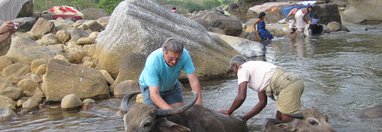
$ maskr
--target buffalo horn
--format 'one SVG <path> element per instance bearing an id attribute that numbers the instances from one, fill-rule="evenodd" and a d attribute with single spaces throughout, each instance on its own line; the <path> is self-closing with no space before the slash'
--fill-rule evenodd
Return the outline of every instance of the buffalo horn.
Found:
<path id="1" fill-rule="evenodd" d="M 183 112 L 191 107 L 196 101 L 198 96 L 196 92 L 192 91 L 193 95 L 191 100 L 192 101 L 187 104 L 181 107 L 180 107 L 173 109 L 164 110 L 158 109 L 155 110 L 155 114 L 160 117 L 164 117 L 173 115 Z"/>
<path id="2" fill-rule="evenodd" d="M 120 110 L 123 112 L 127 112 L 128 110 L 128 105 L 130 101 L 131 98 L 140 93 L 142 92 L 136 91 L 131 93 L 130 93 L 124 96 L 120 104 Z"/>

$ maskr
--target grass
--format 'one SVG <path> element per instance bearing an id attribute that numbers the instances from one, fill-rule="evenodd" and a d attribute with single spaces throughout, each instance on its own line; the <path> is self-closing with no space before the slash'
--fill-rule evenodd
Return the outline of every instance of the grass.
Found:
<path id="1" fill-rule="evenodd" d="M 95 0 L 34 0 L 34 11 L 37 12 L 41 12 L 47 10 L 51 7 L 53 6 L 64 5 L 70 6 L 74 7 L 78 9 L 93 8 L 97 8 L 97 5 L 95 4 Z"/>

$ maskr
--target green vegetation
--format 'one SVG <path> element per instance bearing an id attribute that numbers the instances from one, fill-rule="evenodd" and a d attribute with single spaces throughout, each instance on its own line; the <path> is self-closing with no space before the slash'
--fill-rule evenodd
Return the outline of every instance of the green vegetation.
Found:
<path id="1" fill-rule="evenodd" d="M 47 10 L 51 7 L 53 6 L 64 5 L 70 6 L 74 7 L 78 9 L 92 8 L 96 8 L 97 4 L 95 3 L 100 0 L 34 0 L 34 10 L 37 12 L 41 12 Z"/>
<path id="2" fill-rule="evenodd" d="M 99 8 L 103 9 L 109 14 L 111 14 L 114 9 L 122 0 L 34 0 L 34 10 L 37 12 L 41 12 L 47 10 L 52 6 L 63 5 L 72 6 L 78 9 L 95 8 Z M 237 2 L 239 0 L 159 0 L 160 3 L 170 8 L 174 6 L 179 10 L 183 9 L 187 12 L 181 12 L 183 13 L 192 12 L 202 10 L 211 9 L 218 6 L 222 6 L 225 7 L 231 3 Z"/>
<path id="3" fill-rule="evenodd" d="M 187 9 L 188 12 L 193 12 L 202 10 L 206 10 L 211 9 L 216 7 L 221 6 L 224 8 L 228 6 L 229 4 L 237 2 L 239 0 L 159 0 L 159 2 L 165 5 L 172 6 L 174 6 L 178 8 L 182 8 Z M 184 11 L 183 13 L 185 13 Z"/>
<path id="4" fill-rule="evenodd" d="M 109 14 L 111 14 L 114 9 L 122 0 L 99 0 L 99 3 L 97 3 L 98 7 L 103 9 Z"/>

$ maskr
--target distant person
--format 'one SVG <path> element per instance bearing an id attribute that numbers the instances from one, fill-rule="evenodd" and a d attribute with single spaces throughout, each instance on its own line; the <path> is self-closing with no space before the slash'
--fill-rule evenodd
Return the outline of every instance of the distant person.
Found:
<path id="1" fill-rule="evenodd" d="M 296 76 L 292 74 L 287 72 L 280 67 L 268 62 L 260 61 L 248 61 L 242 56 L 239 55 L 234 57 L 230 60 L 230 66 L 232 71 L 237 77 L 239 87 L 237 95 L 229 109 L 220 111 L 225 114 L 230 115 L 237 109 L 242 105 L 247 96 L 247 89 L 249 88 L 256 91 L 259 101 L 252 109 L 241 117 L 245 121 L 246 121 L 261 112 L 267 104 L 267 97 L 271 98 L 271 99 L 276 101 L 276 109 L 277 107 L 276 119 L 283 121 L 288 121 L 292 120 L 295 114 L 300 115 L 301 109 L 301 97 L 304 90 L 304 84 L 302 80 Z"/>
<path id="2" fill-rule="evenodd" d="M 192 90 L 199 94 L 195 104 L 202 105 L 202 101 L 201 90 L 198 78 L 190 55 L 187 49 L 184 49 L 183 42 L 178 39 L 174 38 L 166 39 L 161 48 L 154 51 L 147 57 L 145 65 L 143 70 L 140 75 L 139 81 L 140 89 L 142 93 L 144 103 L 150 105 L 156 106 L 161 109 L 172 109 L 183 105 L 183 99 L 181 85 L 178 79 L 182 70 L 186 74 Z"/>
<path id="3" fill-rule="evenodd" d="M 309 27 L 308 29 L 310 34 L 313 35 L 320 35 L 323 31 L 323 26 L 319 23 L 319 19 L 317 15 L 315 14 L 313 14 L 311 18 L 311 24 L 310 22 Z"/>
<path id="4" fill-rule="evenodd" d="M 170 10 L 174 13 L 176 13 L 176 7 L 175 6 Z"/>
<path id="5" fill-rule="evenodd" d="M 306 8 L 300 8 L 302 9 L 295 8 L 291 10 L 288 14 L 287 18 L 291 16 L 294 16 L 294 21 L 296 21 L 290 24 L 293 24 L 288 27 L 292 28 L 290 27 L 296 27 L 297 29 L 297 31 L 301 31 L 303 34 L 305 26 L 305 25 L 309 23 L 309 20 L 306 19 L 307 14 L 309 16 L 312 11 L 313 7 L 311 6 L 310 6 Z"/>
<path id="6" fill-rule="evenodd" d="M 262 46 L 263 56 L 267 55 L 266 54 L 266 48 L 270 43 L 273 38 L 273 36 L 265 27 L 266 25 L 264 19 L 266 14 L 264 12 L 260 12 L 260 13 L 257 20 L 256 20 L 254 24 L 254 28 L 255 34 L 258 40 L 260 37 L 260 41 L 263 47 Z M 266 57 L 262 58 L 265 59 L 265 58 Z"/>
<path id="7" fill-rule="evenodd" d="M 269 40 L 273 39 L 273 35 L 266 29 L 266 25 L 264 19 L 265 19 L 265 15 L 267 15 L 263 12 L 260 12 L 260 13 L 257 20 L 255 21 L 254 26 L 254 30 L 256 34 L 257 32 L 261 40 Z"/>

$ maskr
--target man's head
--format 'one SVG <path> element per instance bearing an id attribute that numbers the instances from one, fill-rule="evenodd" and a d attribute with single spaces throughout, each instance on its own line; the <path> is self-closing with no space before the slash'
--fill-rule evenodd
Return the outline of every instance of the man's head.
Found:
<path id="1" fill-rule="evenodd" d="M 230 61 L 230 67 L 234 74 L 237 75 L 237 74 L 239 67 L 247 61 L 246 58 L 240 55 L 236 55 L 238 56 L 234 56 Z"/>
<path id="2" fill-rule="evenodd" d="M 181 41 L 177 39 L 171 37 L 167 39 L 166 39 L 162 46 L 163 51 L 164 55 L 165 62 L 171 67 L 177 64 L 180 59 L 181 56 L 183 51 L 183 45 Z"/>
<path id="3" fill-rule="evenodd" d="M 308 12 L 312 12 L 313 8 L 313 6 L 308 6 L 307 8 Z"/>

